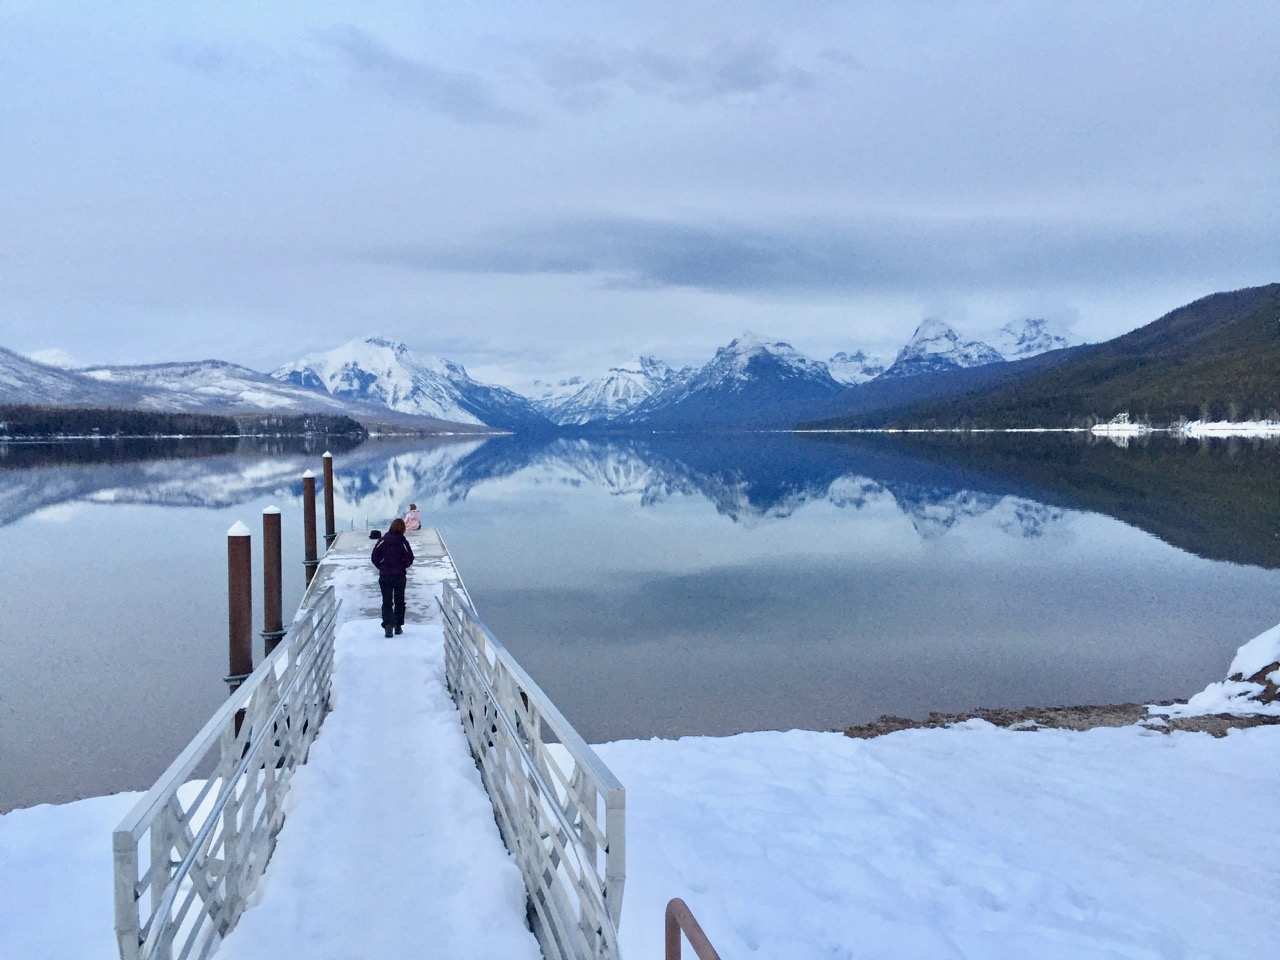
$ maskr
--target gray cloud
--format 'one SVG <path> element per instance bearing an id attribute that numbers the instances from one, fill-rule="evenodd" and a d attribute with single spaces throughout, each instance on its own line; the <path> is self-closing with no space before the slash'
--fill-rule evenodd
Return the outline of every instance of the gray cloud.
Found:
<path id="1" fill-rule="evenodd" d="M 1202 231 L 1188 236 L 1123 227 L 1015 219 L 925 220 L 871 218 L 855 221 L 822 221 L 783 226 L 699 223 L 621 217 L 573 220 L 437 245 L 430 244 L 383 247 L 366 252 L 369 259 L 429 271 L 526 275 L 595 274 L 606 287 L 635 288 L 683 287 L 712 292 L 801 294 L 807 292 L 845 293 L 911 288 L 919 292 L 976 290 L 993 286 L 1036 287 L 1174 278 L 1187 271 L 1200 272 L 1238 268 L 1240 249 L 1274 250 L 1280 245 L 1280 237 L 1257 230 L 1223 228 L 1211 239 Z"/>
<path id="2" fill-rule="evenodd" d="M 590 52 L 583 49 L 563 49 L 536 57 L 542 78 L 562 100 L 576 106 L 602 106 L 619 88 L 680 103 L 699 103 L 727 97 L 756 95 L 773 90 L 793 90 L 809 88 L 817 79 L 814 70 L 787 64 L 777 47 L 763 41 L 720 43 L 696 55 L 669 52 L 647 47 Z"/>
<path id="3" fill-rule="evenodd" d="M 247 65 L 246 59 L 240 54 L 214 44 L 189 40 L 181 40 L 170 43 L 165 51 L 170 61 L 182 67 L 210 77 L 216 77 L 232 72 L 243 71 Z"/>
<path id="4" fill-rule="evenodd" d="M 504 4 L 394 4 L 336 13 L 331 5 L 220 4 L 194 17 L 186 4 L 123 4 L 147 14 L 122 16 L 120 4 L 79 5 L 74 30 L 56 4 L 29 4 L 0 31 L 5 149 L 0 151 L 0 213 L 0 345 L 31 350 L 60 346 L 88 362 L 145 361 L 209 355 L 267 366 L 373 331 L 515 375 L 540 355 L 555 373 L 606 367 L 637 347 L 690 363 L 747 326 L 822 349 L 897 347 L 926 311 L 993 327 L 1016 315 L 1074 314 L 1088 338 L 1111 337 L 1209 291 L 1275 281 L 1280 245 L 1275 67 L 1280 40 L 1273 0 L 1238 0 L 1227 15 L 1214 5 L 1179 4 L 1155 17 L 1147 5 L 1086 0 L 1066 6 L 963 0 L 954 3 L 784 4 L 747 0 L 729 10 L 666 0 L 641 5 L 545 3 L 534 17 Z"/>
<path id="5" fill-rule="evenodd" d="M 324 31 L 319 36 L 321 41 L 341 53 L 358 73 L 397 99 L 435 112 L 467 125 L 530 126 L 535 124 L 534 118 L 526 113 L 506 105 L 493 95 L 484 81 L 474 74 L 439 68 L 424 61 L 403 56 L 393 51 L 370 34 L 354 27 L 343 27 Z"/>

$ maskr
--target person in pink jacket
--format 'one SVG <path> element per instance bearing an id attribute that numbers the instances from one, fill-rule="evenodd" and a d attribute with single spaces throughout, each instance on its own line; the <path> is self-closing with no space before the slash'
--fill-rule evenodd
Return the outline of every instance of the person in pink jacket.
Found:
<path id="1" fill-rule="evenodd" d="M 409 509 L 404 518 L 404 522 L 406 531 L 415 531 L 421 529 L 421 520 L 420 513 L 416 505 L 412 502 Z"/>

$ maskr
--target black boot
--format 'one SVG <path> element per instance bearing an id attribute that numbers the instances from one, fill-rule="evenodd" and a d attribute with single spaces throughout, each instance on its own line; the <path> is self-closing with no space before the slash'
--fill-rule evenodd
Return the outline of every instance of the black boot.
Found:
<path id="1" fill-rule="evenodd" d="M 390 638 L 393 634 L 392 628 L 388 626 L 384 628 L 385 637 Z"/>

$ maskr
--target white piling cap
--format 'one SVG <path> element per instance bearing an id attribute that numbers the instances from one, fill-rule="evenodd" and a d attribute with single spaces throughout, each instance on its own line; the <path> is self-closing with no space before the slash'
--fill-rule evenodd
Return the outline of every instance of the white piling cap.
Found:
<path id="1" fill-rule="evenodd" d="M 274 505 L 270 505 L 262 510 L 264 515 L 277 515 L 281 513 L 281 509 Z"/>
<path id="2" fill-rule="evenodd" d="M 328 459 L 332 459 L 333 456 L 331 452 L 326 451 L 322 454 L 322 458 Z"/>
<path id="3" fill-rule="evenodd" d="M 315 475 L 314 472 L 309 469 L 302 475 L 304 479 L 314 479 Z"/>
<path id="4" fill-rule="evenodd" d="M 242 521 L 237 521 L 227 532 L 227 537 L 248 537 L 251 535 L 248 527 Z"/>

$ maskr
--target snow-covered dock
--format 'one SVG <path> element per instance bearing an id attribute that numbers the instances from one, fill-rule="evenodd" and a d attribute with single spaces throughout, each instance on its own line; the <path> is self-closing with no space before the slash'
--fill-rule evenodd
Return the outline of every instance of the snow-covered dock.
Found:
<path id="1" fill-rule="evenodd" d="M 428 529 L 408 534 L 416 556 L 406 593 L 407 618 L 404 635 L 385 639 L 379 618 L 380 597 L 369 555 L 373 542 L 362 532 L 341 534 L 320 564 L 314 589 L 334 584 L 341 604 L 335 647 L 331 708 L 305 765 L 295 774 L 287 804 L 288 820 L 252 904 L 214 956 L 219 958 L 468 956 L 536 959 L 541 953 L 526 924 L 526 896 L 519 869 L 504 847 L 445 682 L 439 599 L 445 581 L 457 582 L 457 572 L 436 531 Z"/>

